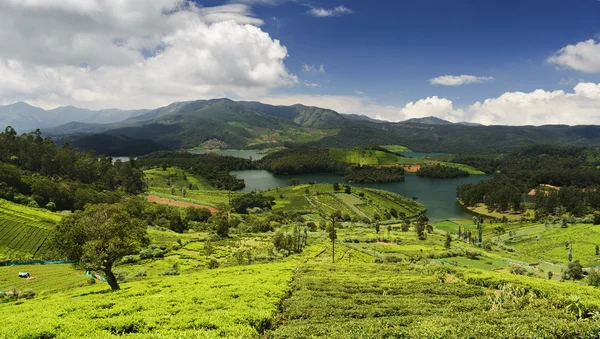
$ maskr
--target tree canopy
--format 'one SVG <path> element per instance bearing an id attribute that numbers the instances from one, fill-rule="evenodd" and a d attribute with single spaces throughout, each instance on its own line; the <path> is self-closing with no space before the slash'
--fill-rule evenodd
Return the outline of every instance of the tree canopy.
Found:
<path id="1" fill-rule="evenodd" d="M 107 281 L 113 290 L 118 290 L 120 287 L 112 271 L 113 265 L 124 256 L 132 254 L 149 243 L 146 224 L 138 219 L 132 218 L 127 211 L 126 207 L 120 204 L 99 204 L 86 206 L 85 210 L 64 218 L 56 228 L 51 238 L 51 245 L 57 253 L 71 260 L 78 260 L 81 265 L 89 270 L 98 270 L 104 272 Z"/>

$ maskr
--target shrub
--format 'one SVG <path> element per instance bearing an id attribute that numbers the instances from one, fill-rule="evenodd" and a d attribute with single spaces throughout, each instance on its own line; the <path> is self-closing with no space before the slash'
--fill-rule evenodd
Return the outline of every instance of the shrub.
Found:
<path id="1" fill-rule="evenodd" d="M 588 284 L 595 287 L 600 286 L 600 272 L 592 268 L 589 273 L 588 276 Z"/>
<path id="2" fill-rule="evenodd" d="M 144 269 L 139 269 L 134 273 L 134 277 L 139 278 L 146 277 L 147 275 L 147 271 Z"/>
<path id="3" fill-rule="evenodd" d="M 218 268 L 220 264 L 219 263 L 216 259 L 212 258 L 211 258 L 208 263 L 208 268 L 210 269 L 214 269 Z"/>
<path id="4" fill-rule="evenodd" d="M 511 265 L 510 270 L 510 271 L 512 274 L 521 275 L 527 275 L 528 273 L 527 269 L 523 268 L 525 267 L 515 265 Z"/>
<path id="5" fill-rule="evenodd" d="M 172 268 L 166 270 L 160 273 L 159 275 L 166 276 L 175 276 L 180 274 L 179 268 L 179 264 L 178 263 L 174 263 L 172 267 Z"/>
<path id="6" fill-rule="evenodd" d="M 563 272 L 563 279 L 566 280 L 572 279 L 575 280 L 581 280 L 583 277 L 583 268 L 579 261 L 577 260 L 578 261 L 570 262 L 568 263 L 567 267 Z"/>
<path id="7" fill-rule="evenodd" d="M 140 260 L 140 256 L 138 255 L 130 255 L 128 256 L 124 256 L 121 260 L 121 264 L 130 264 L 138 262 Z"/>
<path id="8" fill-rule="evenodd" d="M 45 208 L 51 211 L 56 211 L 56 204 L 53 202 L 48 202 L 50 203 L 46 204 Z"/>
<path id="9" fill-rule="evenodd" d="M 129 277 L 127 273 L 128 272 L 126 272 L 122 270 L 116 270 L 113 272 L 116 279 L 120 282 L 125 282 L 127 281 Z"/>

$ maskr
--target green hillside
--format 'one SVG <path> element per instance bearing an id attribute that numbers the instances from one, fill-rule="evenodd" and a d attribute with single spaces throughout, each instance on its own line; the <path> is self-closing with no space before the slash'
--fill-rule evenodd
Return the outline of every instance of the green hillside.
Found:
<path id="1" fill-rule="evenodd" d="M 351 193 L 346 193 L 343 185 L 340 191 L 335 191 L 330 184 L 306 184 L 266 191 L 264 195 L 275 197 L 274 211 L 293 212 L 304 215 L 314 221 L 318 221 L 322 219 L 319 215 L 328 215 L 338 210 L 352 219 L 373 221 L 384 218 L 389 214 L 391 209 L 395 209 L 399 213 L 403 213 L 407 217 L 414 217 L 425 212 L 424 206 L 412 200 L 391 192 L 366 188 L 351 187 Z"/>
<path id="2" fill-rule="evenodd" d="M 45 242 L 50 232 L 61 218 L 60 214 L 50 212 L 44 209 L 32 208 L 17 204 L 1 199 L 0 200 L 0 261 L 10 260 L 37 259 L 42 259 L 47 258 L 48 250 Z"/>
<path id="3" fill-rule="evenodd" d="M 22 267 L 35 273 L 47 287 L 34 281 L 12 280 L 17 290 L 28 287 L 39 293 L 53 291 L 55 286 L 72 287 L 62 291 L 0 305 L 3 322 L 0 332 L 1 338 L 46 337 L 113 337 L 125 335 L 140 338 L 241 338 L 303 338 L 307 337 L 356 338 L 404 337 L 413 338 L 473 338 L 540 337 L 551 338 L 592 337 L 600 327 L 599 319 L 586 316 L 600 310 L 600 289 L 570 281 L 560 282 L 537 277 L 509 273 L 506 255 L 510 252 L 474 249 L 467 243 L 453 242 L 451 251 L 444 248 L 442 235 L 431 233 L 425 242 L 417 239 L 414 232 L 381 231 L 379 236 L 373 228 L 352 227 L 340 225 L 339 240 L 335 247 L 336 264 L 331 264 L 332 247 L 324 232 L 312 232 L 303 253 L 287 256 L 268 254 L 268 237 L 237 237 L 218 243 L 213 255 L 222 263 L 221 268 L 209 269 L 203 264 L 195 266 L 190 264 L 204 262 L 206 239 L 186 243 L 163 258 L 143 260 L 137 263 L 118 266 L 133 279 L 124 283 L 122 291 L 110 292 L 104 282 L 78 287 L 83 282 L 64 266 L 51 264 L 36 272 L 36 267 Z M 181 273 L 176 276 L 161 275 L 154 272 L 177 264 Z M 252 256 L 235 254 L 251 250 Z M 62 282 L 50 276 L 65 276 Z M 473 252 L 469 258 L 463 251 Z M 0 273 L 9 272 L 0 267 Z M 35 318 L 39 321 L 22 321 Z"/>

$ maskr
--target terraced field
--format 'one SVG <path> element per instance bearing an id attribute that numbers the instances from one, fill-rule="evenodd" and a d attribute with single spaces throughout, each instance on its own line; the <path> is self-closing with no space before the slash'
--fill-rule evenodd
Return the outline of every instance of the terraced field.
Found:
<path id="1" fill-rule="evenodd" d="M 7 260 L 40 259 L 46 258 L 48 254 L 48 250 L 45 243 L 49 233 L 60 219 L 60 214 L 54 213 L 41 209 L 31 208 L 0 199 L 0 261 Z"/>
<path id="2" fill-rule="evenodd" d="M 380 217 L 388 213 L 393 208 L 409 217 L 413 217 L 424 212 L 424 206 L 412 200 L 390 192 L 366 188 L 359 188 L 353 187 L 351 194 L 335 192 L 330 184 L 319 184 L 315 185 L 305 184 L 296 186 L 277 189 L 264 192 L 265 195 L 269 195 L 275 198 L 274 210 L 278 209 L 305 214 L 329 214 L 338 210 L 352 217 L 372 219 L 377 213 Z"/>

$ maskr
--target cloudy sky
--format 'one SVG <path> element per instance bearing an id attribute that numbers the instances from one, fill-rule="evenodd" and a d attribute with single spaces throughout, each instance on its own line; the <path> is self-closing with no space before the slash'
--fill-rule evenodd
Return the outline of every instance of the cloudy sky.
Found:
<path id="1" fill-rule="evenodd" d="M 431 115 L 453 121 L 470 121 L 488 124 L 600 124 L 600 0 L 376 0 L 196 0 L 0 0 L 0 105 L 23 101 L 46 108 L 67 105 L 90 108 L 153 108 L 176 101 L 224 97 L 278 104 L 299 103 L 330 108 L 343 113 L 357 113 L 392 121 Z"/>

